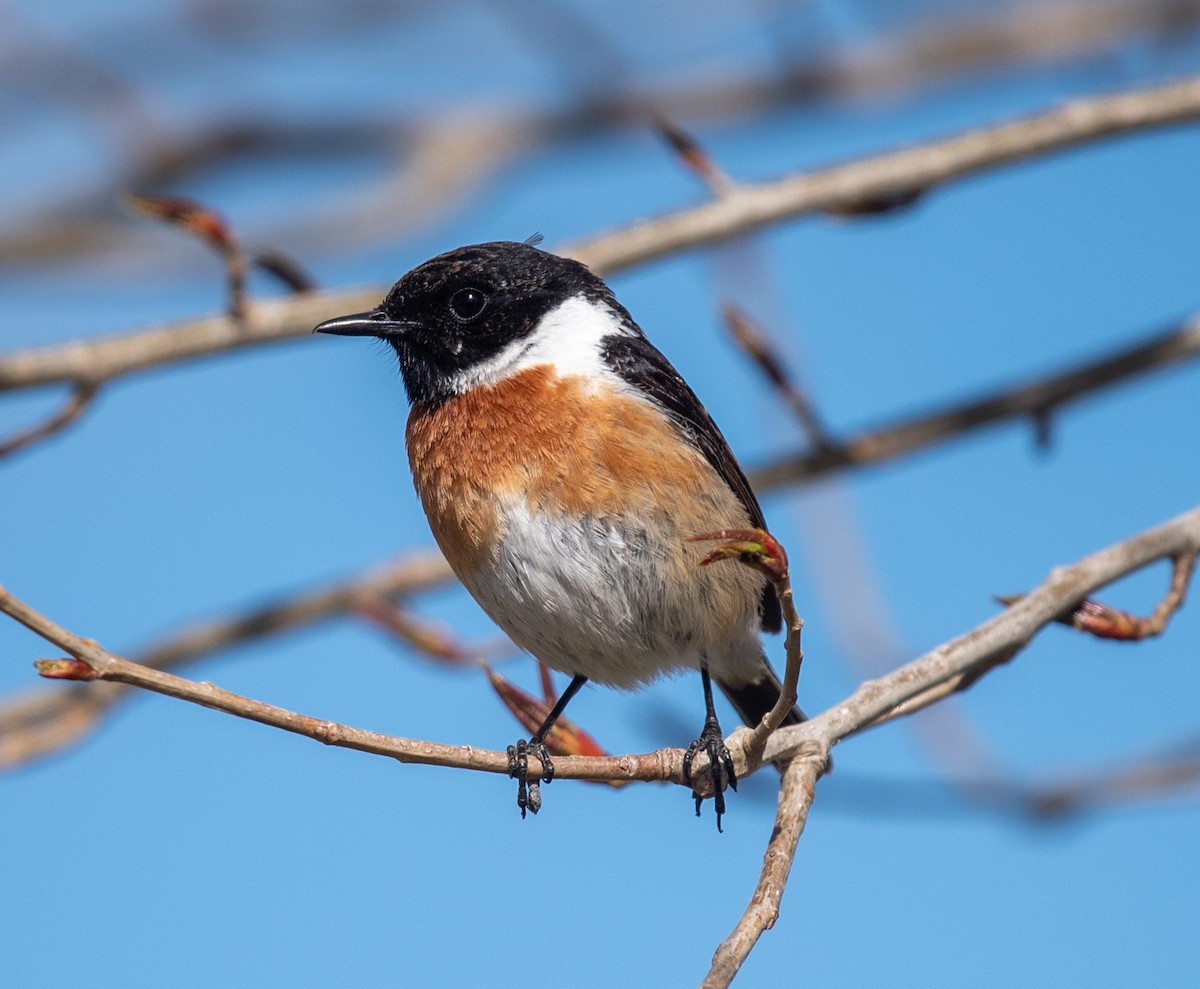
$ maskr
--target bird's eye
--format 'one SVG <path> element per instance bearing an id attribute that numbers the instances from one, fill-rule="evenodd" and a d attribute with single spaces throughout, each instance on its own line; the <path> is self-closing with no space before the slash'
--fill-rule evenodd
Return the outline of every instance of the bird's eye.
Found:
<path id="1" fill-rule="evenodd" d="M 451 312 L 456 319 L 462 322 L 468 322 L 478 317 L 487 304 L 488 296 L 481 290 L 474 288 L 465 288 L 457 291 L 451 296 L 449 304 Z"/>

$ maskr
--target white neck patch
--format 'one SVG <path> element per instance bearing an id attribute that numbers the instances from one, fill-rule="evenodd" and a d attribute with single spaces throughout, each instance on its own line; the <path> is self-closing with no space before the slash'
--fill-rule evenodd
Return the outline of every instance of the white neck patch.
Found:
<path id="1" fill-rule="evenodd" d="M 589 377 L 614 374 L 601 357 L 600 343 L 606 337 L 631 333 L 619 315 L 605 304 L 592 301 L 580 294 L 568 299 L 544 315 L 530 335 L 509 345 L 494 357 L 456 375 L 453 380 L 454 390 L 460 394 L 474 387 L 492 385 L 530 368 L 549 365 L 560 377 L 574 375 Z"/>

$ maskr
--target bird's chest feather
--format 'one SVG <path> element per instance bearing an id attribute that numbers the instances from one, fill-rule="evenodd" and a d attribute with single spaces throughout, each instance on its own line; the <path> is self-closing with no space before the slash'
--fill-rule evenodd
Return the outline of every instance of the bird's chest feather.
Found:
<path id="1" fill-rule="evenodd" d="M 689 637 L 697 608 L 723 614 L 736 626 L 752 620 L 759 583 L 748 570 L 743 578 L 734 567 L 720 577 L 696 566 L 704 551 L 686 539 L 716 528 L 747 525 L 745 510 L 700 453 L 684 442 L 672 424 L 653 406 L 581 377 L 557 377 L 549 367 L 536 367 L 504 381 L 433 406 L 414 406 L 407 429 L 408 450 L 414 481 L 438 543 L 456 573 L 481 604 L 520 644 L 541 656 L 568 647 L 577 654 L 584 643 L 549 641 L 556 628 L 589 629 L 598 653 L 637 638 L 666 636 L 677 643 Z"/>
<path id="2" fill-rule="evenodd" d="M 414 405 L 407 429 L 408 453 L 415 486 L 443 551 L 460 575 L 479 565 L 506 533 L 506 516 L 514 510 L 523 514 L 595 519 L 640 514 L 666 502 L 684 517 L 698 507 L 703 515 L 712 499 L 726 500 L 725 485 L 713 485 L 713 472 L 698 452 L 682 441 L 672 424 L 653 406 L 624 395 L 603 383 L 596 385 L 579 376 L 560 378 L 548 367 L 535 367 L 502 382 L 435 405 Z"/>

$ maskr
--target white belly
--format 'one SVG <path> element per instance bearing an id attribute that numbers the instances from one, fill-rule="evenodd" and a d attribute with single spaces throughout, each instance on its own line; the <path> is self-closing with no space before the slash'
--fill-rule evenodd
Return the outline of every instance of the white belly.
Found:
<path id="1" fill-rule="evenodd" d="M 752 571 L 732 563 L 703 569 L 696 565 L 706 550 L 688 542 L 668 517 L 572 520 L 542 512 L 533 513 L 522 503 L 504 513 L 504 535 L 490 561 L 463 580 L 483 608 L 517 644 L 553 668 L 617 687 L 633 687 L 673 670 L 697 667 L 706 659 L 715 674 L 736 681 L 740 672 L 756 671 L 762 652 L 757 640 L 757 608 L 761 582 Z"/>

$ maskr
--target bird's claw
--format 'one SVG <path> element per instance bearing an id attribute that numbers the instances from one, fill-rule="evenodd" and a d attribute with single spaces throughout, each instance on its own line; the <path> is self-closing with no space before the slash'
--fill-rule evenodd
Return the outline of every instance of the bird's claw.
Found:
<path id="1" fill-rule="evenodd" d="M 554 775 L 554 768 L 547 749 L 544 743 L 537 739 L 528 741 L 520 740 L 514 745 L 507 746 L 508 774 L 518 781 L 517 804 L 524 820 L 527 810 L 536 815 L 541 807 L 540 782 L 550 783 Z M 531 780 L 528 776 L 528 758 L 531 754 L 542 765 L 542 775 Z"/>
<path id="2" fill-rule="evenodd" d="M 702 751 L 707 755 L 718 830 L 721 831 L 721 819 L 726 809 L 724 794 L 726 788 L 737 791 L 737 779 L 731 754 L 724 742 L 720 727 L 715 718 L 708 718 L 700 736 L 690 744 L 683 758 L 683 775 L 685 783 L 692 784 L 691 766 L 697 753 Z M 693 794 L 695 801 L 696 815 L 699 816 L 704 795 L 693 785 Z"/>

